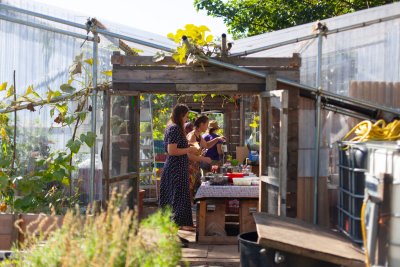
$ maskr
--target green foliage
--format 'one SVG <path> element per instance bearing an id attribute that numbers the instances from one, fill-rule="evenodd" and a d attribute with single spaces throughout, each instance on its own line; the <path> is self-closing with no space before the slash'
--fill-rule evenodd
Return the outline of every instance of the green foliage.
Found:
<path id="1" fill-rule="evenodd" d="M 0 108 L 5 109 L 17 108 L 22 105 L 26 105 L 28 110 L 35 112 L 35 106 L 48 105 L 50 118 L 61 127 L 72 126 L 72 137 L 67 143 L 65 150 L 51 152 L 48 145 L 49 141 L 46 137 L 47 133 L 41 133 L 39 138 L 29 131 L 19 132 L 18 136 L 21 143 L 17 143 L 15 158 L 13 156 L 14 149 L 13 144 L 14 138 L 13 127 L 10 123 L 8 114 L 0 114 L 0 132 L 1 138 L 0 143 L 1 147 L 0 158 L 0 204 L 5 204 L 10 212 L 18 211 L 29 212 L 48 212 L 52 209 L 58 212 L 63 212 L 64 208 L 72 206 L 78 201 L 78 194 L 72 194 L 71 174 L 74 169 L 73 162 L 73 155 L 78 153 L 84 144 L 90 147 L 94 145 L 96 134 L 92 132 L 82 133 L 78 138 L 77 133 L 78 127 L 82 124 L 90 110 L 86 104 L 92 89 L 85 82 L 91 79 L 91 73 L 86 67 L 94 62 L 90 59 L 84 61 L 82 54 L 75 58 L 68 82 L 60 86 L 60 90 L 48 90 L 41 95 L 36 91 L 32 85 L 28 86 L 23 95 L 16 95 L 16 102 L 6 99 L 14 94 L 14 89 L 11 85 L 7 90 L 7 83 L 2 83 L 0 87 L 1 91 L 7 91 L 7 97 L 0 101 Z M 70 85 L 74 82 L 83 88 L 79 90 Z M 69 186 L 69 194 L 65 191 Z M 85 75 L 81 75 L 83 69 Z M 18 198 L 14 197 L 18 194 Z"/>
<path id="2" fill-rule="evenodd" d="M 267 0 L 263 1 L 255 0 L 195 0 L 194 4 L 197 10 L 206 10 L 208 15 L 215 17 L 222 17 L 225 23 L 228 27 L 228 31 L 236 38 L 255 35 L 303 24 L 336 16 L 372 7 L 374 7 L 390 3 L 397 2 L 397 0 L 373 0 L 369 1 L 359 0 L 344 1 L 340 0 L 323 1 L 315 0 L 309 0 L 305 1 L 301 0 Z"/>
<path id="3" fill-rule="evenodd" d="M 184 29 L 178 29 L 175 34 L 170 33 L 166 36 L 175 42 L 175 43 L 180 44 L 177 48 L 175 52 L 172 56 L 175 61 L 179 64 L 185 64 L 196 63 L 199 61 L 199 57 L 204 56 L 215 56 L 220 54 L 220 49 L 213 41 L 213 36 L 205 33 L 211 31 L 205 26 L 196 26 L 192 24 L 187 24 Z M 181 42 L 183 36 L 186 36 L 190 45 L 190 48 L 184 43 Z M 153 60 L 155 61 L 159 61 L 163 59 L 162 55 L 156 54 Z"/>
<path id="4" fill-rule="evenodd" d="M 20 250 L 14 249 L 15 257 L 12 261 L 13 266 L 66 266 L 142 266 L 178 266 L 181 256 L 180 244 L 177 236 L 178 228 L 170 219 L 171 215 L 170 210 L 160 210 L 139 224 L 137 219 L 133 212 L 129 210 L 121 211 L 119 206 L 122 196 L 116 196 L 115 191 L 106 210 L 96 214 L 87 213 L 85 217 L 80 214 L 79 209 L 68 211 L 64 218 L 62 228 L 52 233 L 44 232 L 39 237 L 34 233 L 27 233 L 25 242 Z M 43 242 L 46 236 L 48 241 Z"/>
<path id="5" fill-rule="evenodd" d="M 153 140 L 164 140 L 164 133 L 166 126 L 167 122 L 169 121 L 171 112 L 172 112 L 174 96 L 169 94 L 153 94 L 152 97 L 152 111 L 154 115 L 152 119 L 153 127 Z"/>

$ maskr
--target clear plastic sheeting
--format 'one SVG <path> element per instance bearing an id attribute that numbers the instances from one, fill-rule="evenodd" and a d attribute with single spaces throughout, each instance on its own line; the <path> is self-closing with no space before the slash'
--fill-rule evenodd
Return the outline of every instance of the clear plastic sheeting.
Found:
<path id="1" fill-rule="evenodd" d="M 396 87 L 400 79 L 400 68 L 398 63 L 400 59 L 400 19 L 396 18 L 367 26 L 330 34 L 323 38 L 322 55 L 322 89 L 343 95 L 370 101 L 400 110 L 400 87 Z M 331 111 L 323 111 L 321 115 L 320 169 L 320 175 L 325 177 L 336 172 L 337 157 L 335 153 L 336 147 L 335 142 L 341 139 L 360 120 L 337 114 Z M 294 53 L 300 53 L 301 60 L 300 77 L 300 83 L 312 86 L 316 86 L 316 79 L 318 44 L 318 39 L 314 38 L 252 54 L 248 57 L 290 57 Z M 314 155 L 314 149 L 313 138 L 315 130 L 315 101 L 303 99 L 300 107 L 299 122 L 299 177 L 309 177 L 314 175 L 313 161 Z M 236 41 L 231 51 L 234 54 L 291 40 L 318 33 L 313 30 L 314 22 L 303 25 L 251 37 Z M 400 13 L 400 3 L 395 3 L 332 18 L 322 21 L 330 30 L 339 29 L 360 23 L 396 16 Z M 373 94 L 378 98 L 383 94 L 387 94 L 382 98 L 388 101 L 377 101 L 372 97 L 368 98 L 364 96 Z M 351 88 L 351 84 L 357 81 L 357 88 Z M 393 88 L 389 93 L 388 87 Z"/>

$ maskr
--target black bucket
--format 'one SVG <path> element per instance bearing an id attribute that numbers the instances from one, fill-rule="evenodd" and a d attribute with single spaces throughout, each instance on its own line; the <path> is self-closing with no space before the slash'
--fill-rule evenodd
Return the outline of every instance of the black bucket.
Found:
<path id="1" fill-rule="evenodd" d="M 257 244 L 258 238 L 257 232 L 248 232 L 239 235 L 240 262 L 242 267 L 339 267 L 339 265 L 334 264 L 306 257 L 285 252 L 281 252 L 275 249 L 268 248 L 264 248 Z"/>
<path id="2" fill-rule="evenodd" d="M 257 232 L 249 232 L 238 235 L 239 242 L 240 256 L 240 262 L 242 267 L 267 267 L 274 266 L 274 258 L 275 252 L 271 250 L 267 250 L 257 244 L 258 237 Z"/>

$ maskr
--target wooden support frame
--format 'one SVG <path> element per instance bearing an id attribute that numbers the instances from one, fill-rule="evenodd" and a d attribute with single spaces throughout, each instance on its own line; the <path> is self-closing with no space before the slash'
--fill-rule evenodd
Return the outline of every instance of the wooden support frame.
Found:
<path id="1" fill-rule="evenodd" d="M 260 176 L 270 178 L 261 180 L 268 181 L 276 180 L 276 183 L 271 183 L 271 185 L 279 188 L 279 214 L 286 215 L 286 199 L 288 183 L 286 177 L 290 172 L 286 170 L 288 163 L 292 166 L 297 163 L 297 139 L 290 140 L 290 146 L 294 143 L 296 152 L 290 155 L 292 161 L 288 161 L 288 154 L 291 153 L 289 145 L 288 135 L 295 135 L 295 131 L 288 126 L 282 133 L 286 132 L 286 137 L 281 139 L 279 146 L 286 152 L 279 156 L 279 167 L 276 172 L 268 172 L 267 153 L 270 149 L 268 145 L 268 132 L 272 132 L 271 125 L 265 122 L 271 121 L 272 116 L 268 112 L 265 92 L 278 91 L 275 89 L 289 89 L 290 93 L 283 93 L 280 100 L 283 107 L 280 111 L 281 124 L 286 125 L 291 123 L 289 116 L 298 116 L 298 106 L 289 109 L 293 88 L 280 88 L 276 78 L 282 78 L 299 82 L 299 68 L 302 61 L 297 53 L 288 58 L 236 58 L 222 57 L 217 60 L 267 74 L 267 79 L 254 76 L 234 70 L 216 67 L 207 63 L 195 66 L 178 65 L 170 56 L 159 62 L 153 62 L 152 57 L 134 56 L 123 56 L 117 52 L 112 56 L 113 70 L 113 82 L 112 86 L 114 94 L 129 95 L 129 92 L 148 93 L 186 94 L 197 93 L 237 94 L 242 95 L 248 94 L 259 95 L 260 117 L 261 121 L 260 130 L 260 163 L 259 170 Z M 266 183 L 261 183 L 259 209 L 264 212 L 268 206 L 268 200 Z M 290 193 L 296 193 L 297 188 L 296 183 L 297 176 L 291 178 Z M 240 139 L 237 144 L 244 144 L 244 122 L 240 123 Z M 231 126 L 229 118 L 225 118 L 225 126 Z M 238 116 L 243 120 L 243 109 Z M 294 126 L 295 128 L 298 119 L 296 117 Z M 296 164 L 293 169 L 298 169 Z M 139 137 L 139 129 L 136 133 Z"/>
<path id="2" fill-rule="evenodd" d="M 262 109 L 261 114 L 262 132 L 267 134 L 263 134 L 261 140 L 261 153 L 265 156 L 260 165 L 261 182 L 260 191 L 260 211 L 265 212 L 272 209 L 268 208 L 272 203 L 268 204 L 268 184 L 278 188 L 278 200 L 277 215 L 286 216 L 287 177 L 287 152 L 288 130 L 288 100 L 289 95 L 287 90 L 274 90 L 272 91 L 267 91 L 260 94 L 260 100 Z M 271 104 L 267 105 L 268 98 L 271 103 L 271 98 L 278 98 L 280 103 L 279 114 L 280 121 L 279 142 L 279 164 L 277 169 L 269 167 L 267 154 L 272 148 L 268 146 L 268 136 L 271 132 L 272 122 L 272 117 Z M 276 85 L 270 84 L 274 82 L 269 78 L 266 83 L 268 88 L 276 88 Z"/>

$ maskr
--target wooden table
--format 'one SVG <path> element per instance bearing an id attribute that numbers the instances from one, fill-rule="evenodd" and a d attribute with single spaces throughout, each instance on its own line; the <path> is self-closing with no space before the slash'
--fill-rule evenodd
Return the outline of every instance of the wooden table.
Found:
<path id="1" fill-rule="evenodd" d="M 258 211 L 258 186 L 212 186 L 202 185 L 197 192 L 195 198 L 198 202 L 197 217 L 196 221 L 197 227 L 196 236 L 198 243 L 205 244 L 237 244 L 238 241 L 237 236 L 230 236 L 226 235 L 225 228 L 227 222 L 226 218 L 236 216 L 238 217 L 239 233 L 247 232 L 256 230 L 256 226 L 252 214 Z M 226 200 L 238 199 L 239 203 L 239 210 L 238 214 L 226 214 Z"/>
<path id="2" fill-rule="evenodd" d="M 256 223 L 258 236 L 258 242 L 261 246 L 295 254 L 344 266 L 365 266 L 364 261 L 365 257 L 363 253 L 359 248 L 354 246 L 350 241 L 330 230 L 296 219 L 285 217 L 280 217 L 262 212 L 253 215 Z"/>

